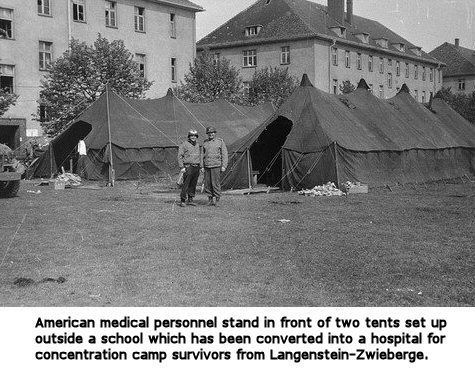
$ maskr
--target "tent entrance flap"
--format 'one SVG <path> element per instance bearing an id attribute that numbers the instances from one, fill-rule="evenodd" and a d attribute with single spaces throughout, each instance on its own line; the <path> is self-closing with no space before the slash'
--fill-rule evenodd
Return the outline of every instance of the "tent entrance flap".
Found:
<path id="1" fill-rule="evenodd" d="M 258 172 L 257 178 L 259 183 L 269 186 L 280 184 L 282 176 L 282 147 L 285 143 L 286 139 L 292 128 L 292 121 L 280 116 L 266 128 L 252 145 L 250 150 L 252 165 L 252 169 L 254 173 Z"/>

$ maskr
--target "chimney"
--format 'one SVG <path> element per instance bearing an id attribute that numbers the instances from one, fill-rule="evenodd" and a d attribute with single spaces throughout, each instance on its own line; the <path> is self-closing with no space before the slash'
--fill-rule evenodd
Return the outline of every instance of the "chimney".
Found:
<path id="1" fill-rule="evenodd" d="M 455 38 L 455 46 L 458 47 L 459 47 L 459 40 L 460 42 L 459 38 Z"/>
<path id="2" fill-rule="evenodd" d="M 352 24 L 353 20 L 353 0 L 347 0 L 346 7 L 346 22 L 350 24 Z"/>
<path id="3" fill-rule="evenodd" d="M 344 20 L 344 0 L 328 0 L 328 12 L 329 16 L 341 24 L 343 24 Z"/>

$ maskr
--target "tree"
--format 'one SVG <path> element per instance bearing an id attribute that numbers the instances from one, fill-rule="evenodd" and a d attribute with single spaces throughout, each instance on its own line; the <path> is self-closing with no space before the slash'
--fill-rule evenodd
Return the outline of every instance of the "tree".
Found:
<path id="1" fill-rule="evenodd" d="M 252 79 L 249 84 L 249 93 L 244 102 L 250 105 L 257 105 L 265 102 L 269 102 L 273 103 L 275 107 L 279 107 L 292 93 L 299 82 L 294 77 L 290 75 L 287 68 L 269 67 L 265 67 L 255 72 Z"/>
<path id="2" fill-rule="evenodd" d="M 0 117 L 11 107 L 9 106 L 15 105 L 18 95 L 11 93 L 6 90 L 0 90 Z"/>
<path id="3" fill-rule="evenodd" d="M 343 81 L 341 85 L 339 87 L 340 92 L 343 94 L 347 94 L 352 92 L 355 90 L 355 86 L 348 80 L 344 81 Z"/>
<path id="4" fill-rule="evenodd" d="M 144 92 L 148 90 L 152 84 L 142 76 L 137 64 L 133 59 L 133 55 L 126 48 L 122 40 L 115 40 L 110 42 L 99 34 L 97 39 L 92 46 L 74 39 L 71 40 L 69 49 L 49 67 L 45 79 L 41 81 L 40 102 L 48 107 L 48 121 L 40 123 L 46 134 L 53 136 L 62 130 L 65 126 L 104 92 L 106 84 L 109 83 L 110 88 L 120 95 L 132 98 L 139 98 L 144 97 Z M 40 120 L 40 112 L 38 112 L 36 119 Z"/>
<path id="5" fill-rule="evenodd" d="M 453 93 L 450 88 L 443 88 L 437 92 L 436 97 L 440 98 L 447 102 L 451 107 L 466 119 L 475 125 L 475 91 L 468 95 L 461 93 Z"/>
<path id="6" fill-rule="evenodd" d="M 198 103 L 209 102 L 219 99 L 225 99 L 229 101 L 234 101 L 239 99 L 242 82 L 237 69 L 231 65 L 229 60 L 225 58 L 220 58 L 215 60 L 209 51 L 205 50 L 198 55 L 190 65 L 190 70 L 184 77 L 184 82 L 181 81 L 179 86 L 173 90 L 177 97 L 190 102 L 194 102 Z"/>

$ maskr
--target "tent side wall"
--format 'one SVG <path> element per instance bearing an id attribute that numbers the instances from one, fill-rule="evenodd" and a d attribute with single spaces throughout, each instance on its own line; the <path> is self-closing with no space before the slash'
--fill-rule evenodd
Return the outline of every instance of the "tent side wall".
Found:
<path id="1" fill-rule="evenodd" d="M 470 176 L 475 174 L 475 149 L 468 148 L 422 149 L 415 149 L 403 151 L 389 151 L 359 152 L 346 150 L 338 146 L 339 179 L 340 183 L 347 181 L 367 183 L 373 186 L 381 186 L 389 184 L 419 183 L 429 181 L 461 177 L 466 175 Z"/>
<path id="2" fill-rule="evenodd" d="M 178 149 L 175 147 L 153 148 L 126 149 L 113 145 L 113 160 L 116 179 L 121 180 L 145 178 L 158 177 L 167 177 L 170 173 L 175 174 L 179 171 L 177 160 Z M 108 152 L 105 148 L 101 150 L 88 149 L 88 161 L 86 165 L 86 171 L 85 178 L 91 180 L 108 180 L 109 157 Z"/>

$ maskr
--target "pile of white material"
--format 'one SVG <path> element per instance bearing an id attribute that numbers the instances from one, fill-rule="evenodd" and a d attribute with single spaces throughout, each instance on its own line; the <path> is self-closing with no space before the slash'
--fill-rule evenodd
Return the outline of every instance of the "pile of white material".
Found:
<path id="1" fill-rule="evenodd" d="M 314 188 L 305 190 L 298 191 L 299 194 L 302 195 L 314 197 L 319 196 L 340 196 L 345 195 L 345 193 L 339 190 L 333 182 L 328 182 L 327 184 L 320 186 L 315 186 Z"/>
<path id="2" fill-rule="evenodd" d="M 61 174 L 56 178 L 57 181 L 61 181 L 65 182 L 65 185 L 76 186 L 80 186 L 81 184 L 81 177 L 75 174 L 65 172 Z"/>

